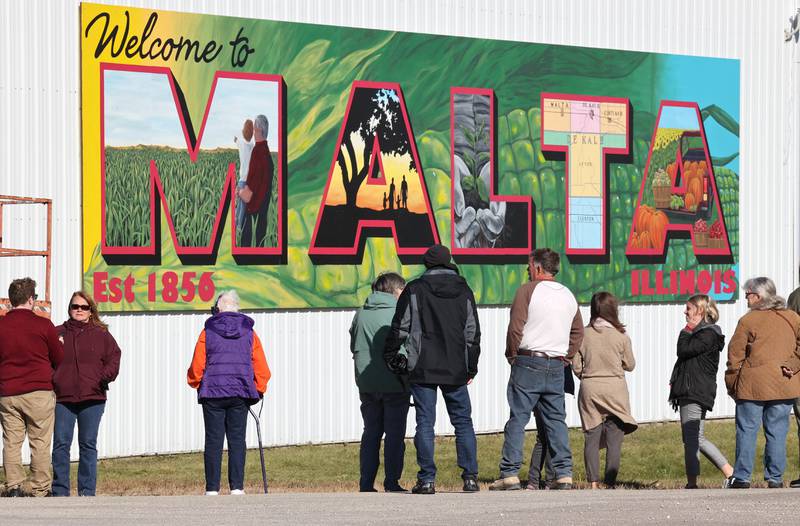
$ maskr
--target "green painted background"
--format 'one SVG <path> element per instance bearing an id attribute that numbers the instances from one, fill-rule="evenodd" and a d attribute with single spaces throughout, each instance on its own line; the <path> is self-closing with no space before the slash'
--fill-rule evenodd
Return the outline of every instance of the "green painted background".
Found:
<path id="1" fill-rule="evenodd" d="M 147 303 L 145 286 L 148 273 L 168 270 L 213 271 L 217 289 L 237 288 L 246 309 L 354 307 L 361 304 L 376 273 L 393 269 L 410 278 L 421 273 L 421 265 L 400 265 L 391 239 L 369 239 L 361 265 L 314 265 L 306 255 L 353 80 L 396 82 L 402 87 L 441 241 L 450 246 L 450 155 L 449 150 L 450 88 L 454 86 L 493 88 L 497 98 L 497 174 L 500 194 L 532 196 L 536 212 L 536 246 L 563 250 L 565 227 L 564 204 L 564 162 L 546 160 L 541 153 L 539 96 L 542 91 L 629 98 L 633 109 L 632 163 L 610 165 L 610 256 L 608 264 L 572 264 L 564 258 L 560 280 L 575 291 L 580 302 L 587 302 L 595 290 L 607 289 L 629 302 L 675 301 L 681 298 L 664 296 L 636 297 L 630 296 L 630 270 L 729 269 L 731 265 L 698 265 L 689 240 L 672 240 L 664 264 L 634 265 L 623 254 L 660 101 L 663 97 L 658 79 L 680 67 L 682 57 L 645 53 L 390 32 L 257 20 L 160 12 L 162 20 L 179 15 L 186 22 L 181 34 L 204 40 L 213 37 L 222 40 L 242 27 L 256 51 L 240 71 L 283 75 L 287 86 L 288 224 L 288 265 L 237 265 L 231 257 L 227 227 L 214 266 L 184 266 L 176 257 L 162 216 L 162 257 L 160 267 L 108 265 L 97 247 L 85 275 L 85 286 L 91 291 L 93 272 L 106 271 L 115 276 L 137 277 L 136 302 L 104 305 L 104 310 L 190 310 L 207 308 L 207 303 Z M 464 264 L 459 266 L 481 304 L 509 304 L 520 284 L 528 278 L 523 264 L 485 265 Z M 205 65 L 170 63 L 186 97 L 193 122 L 200 123 L 215 70 L 232 70 L 228 54 L 222 53 L 216 63 Z M 715 172 L 734 258 L 738 262 L 738 175 L 734 170 L 715 164 Z M 705 61 L 710 65 L 734 64 L 735 76 L 704 78 L 704 92 L 735 89 L 736 108 L 723 108 L 738 116 L 738 61 L 686 58 L 687 64 Z M 207 186 L 216 193 L 220 183 L 210 179 Z M 710 152 L 714 158 L 731 152 Z"/>

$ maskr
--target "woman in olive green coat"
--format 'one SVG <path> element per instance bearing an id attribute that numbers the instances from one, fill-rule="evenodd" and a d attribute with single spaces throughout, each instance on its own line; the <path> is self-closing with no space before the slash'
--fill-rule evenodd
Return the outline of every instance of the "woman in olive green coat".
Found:
<path id="1" fill-rule="evenodd" d="M 380 462 L 379 456 L 381 440 L 385 433 L 384 456 L 384 490 L 388 492 L 405 491 L 399 484 L 403 466 L 407 414 L 409 409 L 409 392 L 397 376 L 388 370 L 383 357 L 385 339 L 395 312 L 397 300 L 405 285 L 404 279 L 396 273 L 382 273 L 373 284 L 372 291 L 364 305 L 355 315 L 350 330 L 351 341 L 350 345 L 354 360 L 356 383 L 359 389 L 362 416 L 364 423 L 360 451 L 360 492 L 374 492 L 374 482 Z"/>

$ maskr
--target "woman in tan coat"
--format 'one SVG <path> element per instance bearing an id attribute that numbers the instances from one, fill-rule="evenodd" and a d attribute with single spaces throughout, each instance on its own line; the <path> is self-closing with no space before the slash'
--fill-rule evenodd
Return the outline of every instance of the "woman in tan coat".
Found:
<path id="1" fill-rule="evenodd" d="M 581 381 L 578 402 L 585 439 L 584 455 L 587 477 L 593 490 L 599 486 L 599 451 L 602 442 L 607 446 L 606 465 L 604 481 L 607 486 L 615 486 L 620 464 L 621 448 L 624 435 L 635 431 L 639 425 L 631 415 L 628 390 L 625 378 L 625 371 L 633 371 L 635 364 L 630 338 L 625 333 L 625 326 L 619 321 L 617 300 L 610 292 L 600 292 L 593 295 L 591 301 L 590 322 L 585 331 L 582 346 L 572 361 L 572 369 Z"/>
<path id="2" fill-rule="evenodd" d="M 725 379 L 728 392 L 736 401 L 736 458 L 733 475 L 728 481 L 728 488 L 749 488 L 755 453 L 757 433 L 763 422 L 766 441 L 764 459 L 764 478 L 771 489 L 783 487 L 783 475 L 786 464 L 786 438 L 789 424 L 788 420 L 793 400 L 800 395 L 800 355 L 798 351 L 800 328 L 800 316 L 786 308 L 785 300 L 776 295 L 776 287 L 770 278 L 761 277 L 747 280 L 743 288 L 750 311 L 741 318 L 728 347 L 728 359 Z"/>

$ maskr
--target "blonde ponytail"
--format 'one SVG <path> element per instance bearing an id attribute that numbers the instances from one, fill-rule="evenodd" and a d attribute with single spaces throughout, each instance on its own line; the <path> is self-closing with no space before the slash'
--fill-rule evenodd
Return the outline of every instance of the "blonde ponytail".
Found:
<path id="1" fill-rule="evenodd" d="M 697 307 L 700 312 L 703 313 L 703 319 L 708 323 L 716 323 L 719 319 L 719 312 L 716 304 L 714 300 L 708 296 L 703 294 L 699 294 L 691 297 L 686 301 Z"/>

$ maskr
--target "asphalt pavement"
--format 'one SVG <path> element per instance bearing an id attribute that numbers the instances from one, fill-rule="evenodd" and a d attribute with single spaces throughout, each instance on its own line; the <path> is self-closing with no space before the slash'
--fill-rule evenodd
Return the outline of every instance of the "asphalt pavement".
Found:
<path id="1" fill-rule="evenodd" d="M 251 524 L 346 524 L 351 525 L 437 524 L 641 524 L 797 524 L 800 489 L 753 490 L 604 490 L 481 492 L 476 494 L 444 493 L 428 496 L 404 494 L 312 493 L 278 493 L 267 495 L 229 496 L 114 497 L 32 498 L 0 499 L 0 525 L 46 525 L 131 524 L 143 525 L 180 524 L 244 525 Z"/>

